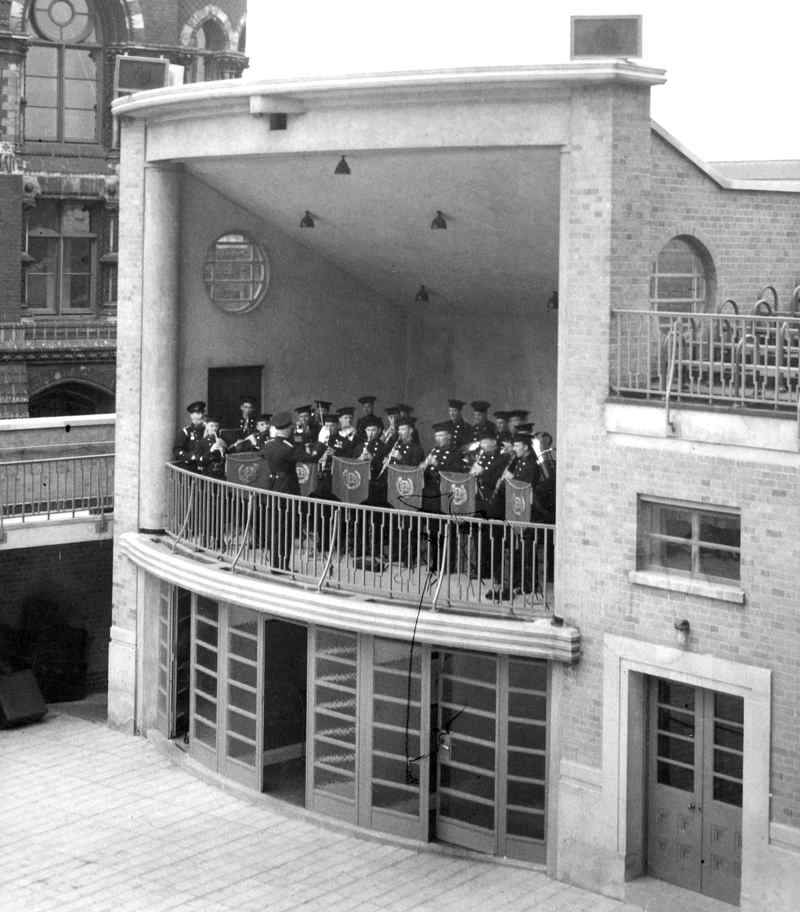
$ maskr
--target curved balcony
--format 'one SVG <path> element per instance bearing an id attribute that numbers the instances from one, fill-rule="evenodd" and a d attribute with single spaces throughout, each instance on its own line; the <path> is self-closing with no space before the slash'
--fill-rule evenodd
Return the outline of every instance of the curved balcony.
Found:
<path id="1" fill-rule="evenodd" d="M 553 557 L 555 526 L 544 524 L 490 520 L 464 515 L 458 516 L 346 504 L 335 501 L 277 493 L 199 475 L 168 464 L 168 502 L 166 531 L 174 549 L 219 561 L 230 572 L 294 581 L 320 590 L 351 592 L 429 609 L 484 613 L 504 617 L 527 617 L 549 615 L 553 602 Z"/>

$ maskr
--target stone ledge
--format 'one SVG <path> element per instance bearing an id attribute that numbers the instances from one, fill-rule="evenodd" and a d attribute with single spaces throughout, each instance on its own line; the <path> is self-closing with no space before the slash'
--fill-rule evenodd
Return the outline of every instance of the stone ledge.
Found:
<path id="1" fill-rule="evenodd" d="M 628 578 L 630 583 L 661 589 L 737 604 L 745 604 L 745 591 L 734 584 L 717 583 L 652 571 L 633 570 L 628 572 Z"/>

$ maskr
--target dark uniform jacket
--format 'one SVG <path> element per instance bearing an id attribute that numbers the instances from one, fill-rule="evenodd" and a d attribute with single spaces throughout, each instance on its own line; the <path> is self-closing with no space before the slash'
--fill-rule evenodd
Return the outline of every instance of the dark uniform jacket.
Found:
<path id="1" fill-rule="evenodd" d="M 473 440 L 472 433 L 472 426 L 462 419 L 460 421 L 448 421 L 451 438 L 453 448 L 458 449 L 469 443 Z"/>
<path id="2" fill-rule="evenodd" d="M 491 453 L 481 450 L 478 454 L 475 463 L 482 471 L 477 477 L 476 511 L 490 519 L 501 519 L 504 515 L 504 504 L 498 489 L 498 482 L 508 463 L 507 457 L 496 450 Z"/>
<path id="3" fill-rule="evenodd" d="M 264 457 L 267 462 L 269 473 L 266 480 L 266 489 L 282 493 L 299 494 L 300 490 L 296 472 L 296 466 L 300 453 L 291 441 L 284 437 L 277 437 L 269 441 L 264 450 Z"/>
<path id="4" fill-rule="evenodd" d="M 194 467 L 198 473 L 217 478 L 225 478 L 225 460 L 224 449 L 217 443 L 222 439 L 205 436 L 197 442 L 194 452 Z"/>
<path id="5" fill-rule="evenodd" d="M 426 466 L 424 474 L 424 483 L 422 495 L 422 509 L 426 512 L 440 512 L 441 504 L 440 479 L 442 471 L 446 472 L 461 473 L 468 471 L 467 460 L 452 443 L 444 447 L 435 446 L 428 452 L 428 458 L 435 458 L 435 465 Z"/>
<path id="6" fill-rule="evenodd" d="M 269 430 L 262 432 L 254 431 L 247 437 L 236 442 L 231 448 L 231 452 L 243 452 L 260 451 L 265 448 L 270 439 L 269 434 Z"/>
<path id="7" fill-rule="evenodd" d="M 556 464 L 554 459 L 544 456 L 547 472 L 539 468 L 539 476 L 533 486 L 532 499 L 532 521 L 542 523 L 555 523 Z"/>
<path id="8" fill-rule="evenodd" d="M 239 419 L 238 426 L 237 441 L 245 438 L 252 434 L 256 429 L 257 420 L 255 416 L 253 414 L 247 418 L 243 416 Z"/>
<path id="9" fill-rule="evenodd" d="M 423 460 L 425 456 L 424 452 L 421 446 L 418 442 L 412 440 L 408 442 L 398 441 L 394 443 L 388 465 L 413 466 L 418 466 Z"/>
<path id="10" fill-rule="evenodd" d="M 533 485 L 535 484 L 539 476 L 540 472 L 536 459 L 532 456 L 520 457 L 516 458 L 512 466 L 510 467 L 515 480 Z"/>
<path id="11" fill-rule="evenodd" d="M 205 433 L 205 423 L 202 422 L 196 425 L 190 424 L 182 428 L 178 435 L 173 448 L 173 454 L 176 462 L 188 468 L 196 468 L 196 456 L 200 442 L 203 438 Z"/>
<path id="12" fill-rule="evenodd" d="M 356 439 L 356 435 L 344 435 L 340 432 L 330 438 L 329 445 L 333 450 L 335 455 L 341 458 L 354 458 L 357 454 L 358 445 Z"/>
<path id="13" fill-rule="evenodd" d="M 492 422 L 488 420 L 486 420 L 472 426 L 472 433 L 471 440 L 474 442 L 478 441 L 486 436 L 497 437 L 497 432 L 496 425 Z"/>

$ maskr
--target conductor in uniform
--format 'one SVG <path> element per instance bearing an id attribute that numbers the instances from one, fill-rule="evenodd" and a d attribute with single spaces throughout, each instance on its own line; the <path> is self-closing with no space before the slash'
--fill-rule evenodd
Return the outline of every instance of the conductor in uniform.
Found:
<path id="1" fill-rule="evenodd" d="M 178 435 L 173 448 L 173 454 L 177 463 L 183 467 L 195 470 L 197 466 L 197 456 L 206 430 L 204 418 L 207 404 L 201 400 L 195 400 L 186 407 L 189 415 L 189 424 L 182 427 Z"/>
<path id="2" fill-rule="evenodd" d="M 273 418 L 274 437 L 268 442 L 263 451 L 268 470 L 265 486 L 266 490 L 281 494 L 299 495 L 300 490 L 296 472 L 296 466 L 302 451 L 292 442 L 294 423 L 290 412 L 279 412 Z M 290 503 L 283 498 L 269 498 L 267 505 L 267 515 L 263 518 L 270 535 L 270 562 L 273 569 L 286 570 L 290 564 L 292 544 L 289 515 Z"/>

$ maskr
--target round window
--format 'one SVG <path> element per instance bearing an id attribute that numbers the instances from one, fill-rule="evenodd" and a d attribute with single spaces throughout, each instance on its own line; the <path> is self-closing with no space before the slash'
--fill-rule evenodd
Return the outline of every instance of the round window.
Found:
<path id="1" fill-rule="evenodd" d="M 90 37 L 93 27 L 92 15 L 86 0 L 35 0 L 31 13 L 32 18 L 40 35 L 45 38 L 56 42 L 79 43 Z"/>
<path id="2" fill-rule="evenodd" d="M 269 263 L 263 250 L 246 233 L 230 232 L 219 237 L 209 249 L 204 268 L 204 280 L 210 300 L 221 309 L 229 313 L 246 313 L 258 306 L 266 293 L 269 281 Z"/>

